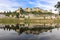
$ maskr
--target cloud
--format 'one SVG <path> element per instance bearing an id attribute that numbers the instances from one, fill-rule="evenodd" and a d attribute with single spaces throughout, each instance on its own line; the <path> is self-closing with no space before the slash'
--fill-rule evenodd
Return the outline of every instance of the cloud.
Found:
<path id="1" fill-rule="evenodd" d="M 0 11 L 7 11 L 11 10 L 11 11 L 15 10 L 20 6 L 23 8 L 29 7 L 33 8 L 34 7 L 40 7 L 41 9 L 48 10 L 53 10 L 53 13 L 55 9 L 54 5 L 59 1 L 60 1 L 60 0 L 0 0 Z"/>
<path id="2" fill-rule="evenodd" d="M 21 6 L 18 2 L 14 2 L 9 0 L 0 0 L 0 11 L 5 11 L 12 10 L 12 11 L 16 9 L 18 5 L 19 6 L 20 5 Z"/>
<path id="3" fill-rule="evenodd" d="M 58 1 L 60 1 L 60 0 L 38 0 L 39 1 L 35 0 L 35 2 L 28 2 L 31 4 L 35 5 L 35 7 L 39 7 L 45 10 L 52 10 L 53 13 L 57 13 L 57 11 L 53 11 L 57 8 L 54 7 Z"/>

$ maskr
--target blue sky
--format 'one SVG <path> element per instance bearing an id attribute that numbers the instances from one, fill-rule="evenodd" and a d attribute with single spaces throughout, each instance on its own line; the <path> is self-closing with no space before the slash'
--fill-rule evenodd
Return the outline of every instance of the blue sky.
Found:
<path id="1" fill-rule="evenodd" d="M 54 10 L 55 9 L 54 6 L 58 1 L 60 1 L 60 0 L 4 0 L 0 0 L 0 11 L 7 11 L 11 10 L 12 11 L 16 10 L 19 6 L 23 8 L 30 7 L 30 8 L 37 7 L 38 7 L 45 10 L 52 10 L 50 9 Z"/>

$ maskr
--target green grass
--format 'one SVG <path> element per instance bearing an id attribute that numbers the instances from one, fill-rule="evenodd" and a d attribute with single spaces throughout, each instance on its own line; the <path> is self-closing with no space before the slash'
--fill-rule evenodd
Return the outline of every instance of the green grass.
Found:
<path id="1" fill-rule="evenodd" d="M 0 18 L 0 23 L 5 24 L 14 24 L 22 22 L 27 23 L 60 23 L 60 19 L 55 20 L 51 19 L 29 19 L 21 20 L 18 18 Z"/>
<path id="2" fill-rule="evenodd" d="M 54 23 L 60 23 L 60 19 L 56 19 L 58 20 L 54 20 Z"/>
<path id="3" fill-rule="evenodd" d="M 6 24 L 13 24 L 22 22 L 22 20 L 20 20 L 17 18 L 0 18 L 0 23 L 4 24 L 8 23 Z"/>

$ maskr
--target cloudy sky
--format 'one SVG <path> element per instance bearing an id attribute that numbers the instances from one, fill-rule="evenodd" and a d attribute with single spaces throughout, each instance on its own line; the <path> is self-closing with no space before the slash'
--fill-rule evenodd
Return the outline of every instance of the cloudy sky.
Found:
<path id="1" fill-rule="evenodd" d="M 60 0 L 4 0 L 0 0 L 0 11 L 5 11 L 12 10 L 10 11 L 16 10 L 19 6 L 23 8 L 30 7 L 31 8 L 35 7 L 39 7 L 46 10 L 52 10 L 50 9 L 54 10 L 55 9 L 54 6 L 58 1 L 60 1 Z"/>

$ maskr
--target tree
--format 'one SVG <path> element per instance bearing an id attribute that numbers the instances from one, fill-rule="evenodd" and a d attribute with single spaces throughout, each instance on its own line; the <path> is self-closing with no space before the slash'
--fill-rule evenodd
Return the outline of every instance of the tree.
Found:
<path id="1" fill-rule="evenodd" d="M 10 17 L 8 16 L 11 15 L 11 11 L 8 12 L 7 10 L 7 13 L 4 12 L 6 16 Z"/>
<path id="2" fill-rule="evenodd" d="M 19 13 L 16 13 L 16 17 L 19 18 Z"/>
<path id="3" fill-rule="evenodd" d="M 4 15 L 6 12 L 7 11 L 4 11 Z"/>
<path id="4" fill-rule="evenodd" d="M 60 2 L 57 2 L 58 3 L 54 6 L 58 9 L 59 12 L 59 16 L 60 14 Z"/>
<path id="5" fill-rule="evenodd" d="M 20 13 L 23 14 L 23 12 L 24 12 L 22 8 L 20 8 Z"/>
<path id="6" fill-rule="evenodd" d="M 17 9 L 19 10 L 19 14 L 25 14 L 23 12 L 25 11 L 20 7 Z"/>

